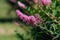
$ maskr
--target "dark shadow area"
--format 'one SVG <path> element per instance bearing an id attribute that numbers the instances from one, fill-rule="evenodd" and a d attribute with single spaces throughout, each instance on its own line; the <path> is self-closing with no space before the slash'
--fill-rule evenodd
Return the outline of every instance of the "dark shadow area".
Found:
<path id="1" fill-rule="evenodd" d="M 35 28 L 34 27 L 31 31 L 32 34 L 34 38 L 34 40 L 51 40 L 53 37 L 49 34 L 48 34 L 43 30 L 39 29 L 39 27 Z M 41 33 L 39 33 L 40 31 Z M 44 32 L 42 32 L 42 31 L 43 31 Z"/>
<path id="2" fill-rule="evenodd" d="M 10 22 L 19 21 L 19 18 L 14 18 L 16 19 L 12 18 L 8 18 L 6 19 L 5 17 L 4 19 L 0 19 L 0 23 Z"/>

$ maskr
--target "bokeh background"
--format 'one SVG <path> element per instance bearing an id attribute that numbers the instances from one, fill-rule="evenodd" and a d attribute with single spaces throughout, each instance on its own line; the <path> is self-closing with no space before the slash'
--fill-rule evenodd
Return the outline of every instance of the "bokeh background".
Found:
<path id="1" fill-rule="evenodd" d="M 0 0 L 0 40 L 20 40 L 20 39 L 16 37 L 15 29 L 16 30 L 18 30 L 22 33 L 20 34 L 24 33 L 24 30 L 22 28 L 18 28 L 20 27 L 16 25 L 15 22 L 17 18 L 14 8 L 12 8 L 11 4 L 8 3 L 7 0 Z"/>

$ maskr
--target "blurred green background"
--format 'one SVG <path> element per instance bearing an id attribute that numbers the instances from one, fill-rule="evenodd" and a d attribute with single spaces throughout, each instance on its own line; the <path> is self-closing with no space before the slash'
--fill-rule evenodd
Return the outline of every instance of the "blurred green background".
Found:
<path id="1" fill-rule="evenodd" d="M 8 0 L 0 0 L 0 19 L 5 18 L 16 18 L 16 15 L 14 10 L 13 9 L 10 13 L 9 10 L 12 8 L 11 5 L 8 5 L 10 4 L 6 1 Z M 9 13 L 11 14 L 8 14 Z"/>
<path id="2" fill-rule="evenodd" d="M 0 0 L 0 40 L 20 40 L 20 39 L 16 37 L 15 29 L 16 30 L 18 30 L 22 33 L 24 33 L 23 29 L 18 27 L 13 20 L 14 19 L 18 18 L 17 17 L 15 11 L 15 10 L 10 11 L 10 14 L 8 14 L 10 9 L 12 8 L 10 4 L 5 0 Z"/>

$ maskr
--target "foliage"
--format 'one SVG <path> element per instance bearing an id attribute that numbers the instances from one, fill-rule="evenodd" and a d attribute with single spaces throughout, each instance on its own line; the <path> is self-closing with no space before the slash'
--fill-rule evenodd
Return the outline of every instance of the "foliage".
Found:
<path id="1" fill-rule="evenodd" d="M 36 5 L 32 0 L 28 1 L 28 5 L 27 3 L 26 0 L 17 0 L 20 1 L 26 5 L 26 9 L 19 8 L 19 5 L 18 8 L 20 10 L 24 13 L 28 14 L 28 15 L 35 15 L 35 14 L 39 14 L 41 16 L 41 19 L 42 21 L 39 22 L 43 22 L 37 25 L 37 26 L 33 26 L 33 27 L 31 27 L 31 29 L 29 29 L 31 31 L 29 32 L 30 38 L 28 38 L 28 36 L 27 36 L 28 34 L 26 35 L 26 37 L 22 36 L 19 37 L 22 38 L 22 40 L 60 40 L 60 1 L 59 0 L 52 0 L 52 1 L 50 5 L 44 5 L 40 3 L 39 0 L 37 0 L 38 2 Z M 31 2 L 31 4 L 29 4 Z M 19 35 L 18 36 L 20 35 L 18 32 Z M 30 25 L 28 27 L 30 26 Z M 31 37 L 33 37 L 31 38 Z M 47 0 L 46 0 L 47 1 Z M 26 24 L 25 24 L 26 25 Z M 28 32 L 27 32 L 28 33 Z"/>

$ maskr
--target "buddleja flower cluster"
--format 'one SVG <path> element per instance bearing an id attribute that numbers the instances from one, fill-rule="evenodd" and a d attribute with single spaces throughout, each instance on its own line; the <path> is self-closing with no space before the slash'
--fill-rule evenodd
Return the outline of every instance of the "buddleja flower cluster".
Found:
<path id="1" fill-rule="evenodd" d="M 23 20 L 26 23 L 30 25 L 36 26 L 36 29 L 33 29 L 34 31 L 33 30 L 31 34 L 34 34 L 34 36 L 36 39 L 35 40 L 40 40 L 41 39 L 41 40 L 43 39 L 43 40 L 50 40 L 51 39 L 51 40 L 59 40 L 60 39 L 59 36 L 60 36 L 60 31 L 59 28 L 60 28 L 60 3 L 59 0 L 10 0 L 11 2 L 13 2 L 13 3 L 17 3 L 17 5 L 19 8 L 16 10 L 16 13 L 20 19 Z M 45 37 L 41 37 L 41 33 L 43 35 L 46 34 Z M 29 15 L 26 15 L 25 13 L 29 14 Z M 20 9 L 22 9 L 23 10 L 23 12 Z M 47 38 L 46 37 L 49 37 L 50 39 Z M 43 31 L 40 31 L 40 29 Z M 24 12 L 26 12 L 24 13 Z M 47 35 L 49 35 L 47 36 Z M 34 32 L 34 33 L 33 33 Z M 41 37 L 41 38 L 40 37 Z M 42 38 L 42 39 L 41 38 Z"/>
<path id="2" fill-rule="evenodd" d="M 27 23 L 28 24 L 32 24 L 36 26 L 40 21 L 39 22 L 40 18 L 39 14 L 34 14 L 38 16 L 36 18 L 34 15 L 30 16 L 23 14 L 21 11 L 17 10 L 16 11 L 16 12 L 20 19 Z M 10 0 L 11 2 L 16 3 L 17 1 L 18 6 L 23 9 L 26 9 L 26 5 L 19 1 L 15 0 Z M 47 0 L 39 0 L 40 1 L 41 1 L 43 5 L 48 5 L 48 7 L 51 3 L 51 0 L 47 1 L 49 0 L 45 1 Z M 33 1 L 36 5 L 38 2 L 38 0 L 37 0 L 33 0 Z M 26 0 L 26 2 L 30 3 L 30 0 Z"/>
<path id="3" fill-rule="evenodd" d="M 28 16 L 22 13 L 21 11 L 17 10 L 16 11 L 16 12 L 20 19 L 27 23 L 28 24 L 33 24 L 35 26 L 40 22 L 39 19 L 41 18 L 33 16 Z M 37 14 L 36 14 L 36 15 L 40 16 Z"/>

